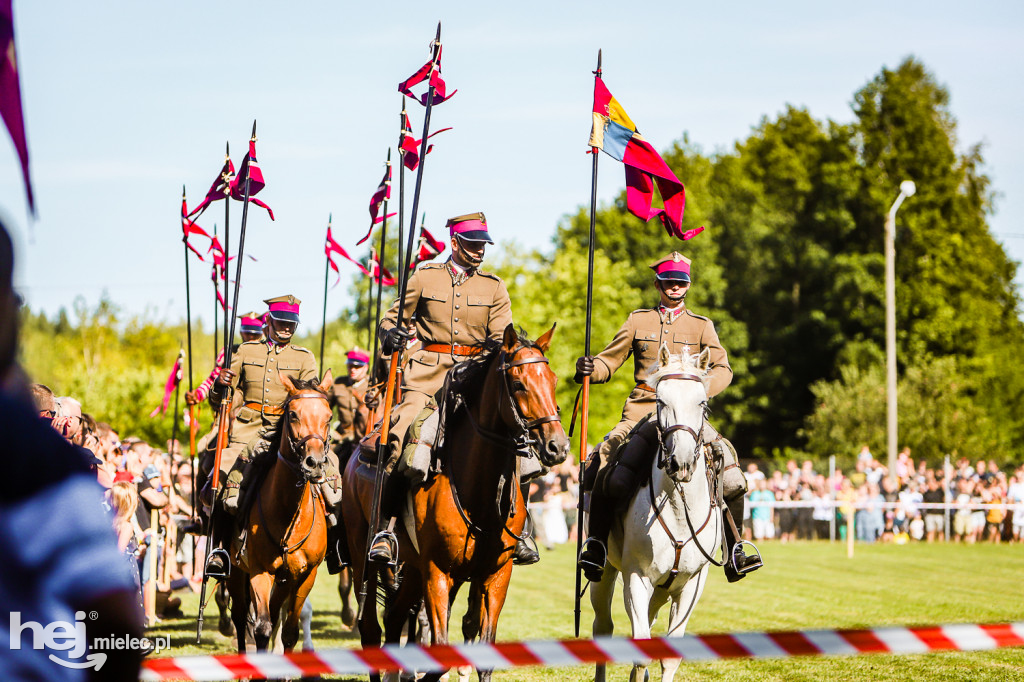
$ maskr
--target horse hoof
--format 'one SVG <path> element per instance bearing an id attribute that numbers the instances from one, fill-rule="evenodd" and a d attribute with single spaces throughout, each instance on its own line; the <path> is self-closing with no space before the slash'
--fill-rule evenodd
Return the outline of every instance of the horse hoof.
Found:
<path id="1" fill-rule="evenodd" d="M 228 637 L 233 637 L 235 633 L 233 622 L 227 614 L 221 614 L 218 623 L 218 629 L 221 635 Z"/>
<path id="2" fill-rule="evenodd" d="M 341 618 L 343 625 L 344 625 L 350 628 L 354 627 L 356 620 L 356 615 L 354 611 L 351 607 L 346 606 L 342 611 Z"/>

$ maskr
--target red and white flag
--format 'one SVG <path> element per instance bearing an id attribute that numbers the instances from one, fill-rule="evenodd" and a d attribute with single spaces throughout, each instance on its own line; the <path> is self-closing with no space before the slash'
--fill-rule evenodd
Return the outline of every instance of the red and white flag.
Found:
<path id="1" fill-rule="evenodd" d="M 150 413 L 150 418 L 165 414 L 168 407 L 171 396 L 180 383 L 182 376 L 181 368 L 184 357 L 184 350 L 180 349 L 172 370 L 165 384 L 164 394 L 161 405 Z"/>
<path id="2" fill-rule="evenodd" d="M 20 91 L 20 86 L 14 36 L 12 0 L 0 0 L 0 44 L 3 50 L 0 66 L 0 113 L 10 134 L 21 164 L 29 208 L 35 214 L 34 198 L 29 171 L 29 159 Z"/>
<path id="3" fill-rule="evenodd" d="M 326 238 L 325 251 L 330 268 L 336 272 L 338 277 L 332 288 L 337 285 L 340 280 L 340 267 L 333 261 L 332 254 L 336 253 L 356 265 L 359 270 L 365 275 L 369 275 L 369 271 L 360 263 L 351 257 L 344 248 L 333 239 L 330 223 L 329 221 Z"/>

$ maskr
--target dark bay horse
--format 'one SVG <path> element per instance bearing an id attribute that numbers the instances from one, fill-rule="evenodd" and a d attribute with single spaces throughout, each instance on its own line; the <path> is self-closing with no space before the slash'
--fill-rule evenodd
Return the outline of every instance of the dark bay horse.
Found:
<path id="1" fill-rule="evenodd" d="M 433 644 L 448 644 L 450 608 L 461 585 L 470 583 L 469 608 L 461 623 L 465 640 L 493 642 L 512 571 L 512 558 L 517 536 L 523 535 L 527 508 L 519 487 L 519 455 L 532 450 L 547 467 L 563 462 L 569 451 L 569 442 L 559 419 L 555 390 L 556 379 L 545 356 L 555 327 L 533 343 L 508 325 L 501 341 L 485 341 L 478 356 L 459 364 L 449 375 L 442 417 L 445 440 L 439 451 L 440 471 L 412 490 L 399 534 L 399 557 L 404 558 L 403 579 L 385 611 L 385 638 L 396 643 L 411 611 L 422 598 Z M 357 517 L 358 532 L 353 532 L 349 512 L 368 512 L 368 505 L 343 501 L 353 557 L 365 552 L 366 521 Z M 380 631 L 372 601 L 361 613 L 360 630 L 364 645 L 379 639 Z M 350 463 L 346 473 L 346 487 L 351 479 L 366 488 L 367 476 L 354 476 L 358 464 Z M 478 672 L 481 680 L 490 680 L 490 670 Z M 355 561 L 357 582 L 362 561 Z M 437 680 L 441 674 L 431 674 L 422 679 Z"/>
<path id="2" fill-rule="evenodd" d="M 232 617 L 238 637 L 238 652 L 245 652 L 246 621 L 252 602 L 256 618 L 252 633 L 258 651 L 266 650 L 283 611 L 285 619 L 280 633 L 285 652 L 291 652 L 297 642 L 300 612 L 315 579 L 318 567 L 325 557 L 327 528 L 325 507 L 318 485 L 325 475 L 329 423 L 332 415 L 326 392 L 333 382 L 329 369 L 322 381 L 294 381 L 281 374 L 281 380 L 288 392 L 274 441 L 280 441 L 276 459 L 255 493 L 255 498 L 242 522 L 247 534 L 244 549 L 236 539 L 231 552 L 233 569 L 229 578 Z"/>

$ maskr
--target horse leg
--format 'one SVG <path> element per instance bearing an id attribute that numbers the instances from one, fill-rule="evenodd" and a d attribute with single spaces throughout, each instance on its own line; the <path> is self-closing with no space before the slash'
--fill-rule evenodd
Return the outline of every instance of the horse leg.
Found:
<path id="1" fill-rule="evenodd" d="M 233 629 L 230 605 L 230 596 L 228 586 L 228 581 L 218 581 L 215 587 L 214 596 L 219 612 L 218 630 L 224 637 L 230 637 L 234 634 Z"/>
<path id="2" fill-rule="evenodd" d="M 618 571 L 609 561 L 606 565 L 604 575 L 601 581 L 590 585 L 590 600 L 594 615 L 592 631 L 594 637 L 603 636 L 611 636 L 614 631 L 614 625 L 612 617 L 612 603 Z M 605 682 L 606 676 L 606 665 L 602 663 L 596 665 L 595 676 L 595 682 Z"/>
<path id="3" fill-rule="evenodd" d="M 351 629 L 355 625 L 356 615 L 350 602 L 350 598 L 352 589 L 352 572 L 349 567 L 345 567 L 340 571 L 338 589 L 342 607 L 341 616 L 342 624 Z"/>
<path id="4" fill-rule="evenodd" d="M 495 641 L 499 617 L 506 597 L 513 566 L 512 562 L 508 561 L 496 572 L 490 576 L 479 585 L 475 580 L 472 584 L 471 604 L 472 609 L 472 597 L 474 592 L 478 593 L 475 628 L 481 642 L 491 643 Z M 493 670 L 478 670 L 478 675 L 480 682 L 490 682 Z"/>
<path id="5" fill-rule="evenodd" d="M 448 624 L 450 612 L 449 598 L 452 588 L 452 579 L 432 562 L 427 565 L 427 574 L 424 583 L 424 605 L 430 626 L 432 644 L 448 645 Z M 442 677 L 442 673 L 430 673 L 421 678 L 421 682 L 437 682 Z"/>
<path id="6" fill-rule="evenodd" d="M 624 582 L 623 596 L 626 610 L 631 622 L 633 638 L 645 639 L 650 638 L 650 622 L 648 618 L 650 603 L 655 589 L 650 579 L 636 573 L 630 573 Z M 646 663 L 636 663 L 631 671 L 630 682 L 643 682 L 648 679 L 647 667 Z"/>
<path id="7" fill-rule="evenodd" d="M 302 608 L 315 581 L 317 567 L 314 567 L 295 590 L 291 591 L 283 598 L 282 603 L 286 616 L 281 628 L 281 640 L 285 653 L 292 653 L 299 637 L 299 624 Z M 276 614 L 282 613 L 280 609 L 271 611 Z M 272 609 L 275 604 L 271 603 Z"/>
<path id="8" fill-rule="evenodd" d="M 669 613 L 668 629 L 666 633 L 666 637 L 682 637 L 685 632 L 686 626 L 695 606 L 699 600 L 706 585 L 709 564 L 705 564 L 700 571 L 689 579 L 677 596 L 673 598 Z M 671 682 L 680 665 L 681 659 L 665 659 L 661 661 L 662 669 L 661 682 Z"/>
<path id="9" fill-rule="evenodd" d="M 249 606 L 247 576 L 242 570 L 236 567 L 224 583 L 225 593 L 224 601 L 226 606 L 230 600 L 230 615 L 229 626 L 232 622 L 237 636 L 237 651 L 241 654 L 246 653 L 246 637 Z M 229 590 L 234 595 L 234 599 L 228 599 Z M 218 593 L 222 584 L 218 584 Z"/>
<path id="10" fill-rule="evenodd" d="M 358 624 L 361 646 L 364 648 L 380 646 L 382 632 L 377 616 L 377 604 L 376 600 L 378 571 L 374 568 L 369 566 L 369 571 L 365 578 L 357 574 L 353 577 L 358 581 L 365 581 L 366 592 L 364 605 L 359 616 Z M 369 675 L 370 682 L 380 682 L 381 678 L 378 673 L 373 673 Z"/>
<path id="11" fill-rule="evenodd" d="M 251 576 L 250 581 L 250 594 L 252 599 L 256 617 L 253 635 L 257 651 L 263 652 L 268 650 L 273 624 L 270 607 L 270 599 L 274 581 L 273 575 L 267 572 Z"/>

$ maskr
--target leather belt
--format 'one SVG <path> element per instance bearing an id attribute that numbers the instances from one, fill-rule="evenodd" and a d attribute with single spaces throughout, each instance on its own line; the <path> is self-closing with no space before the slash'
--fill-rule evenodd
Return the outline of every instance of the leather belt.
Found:
<path id="1" fill-rule="evenodd" d="M 255 402 L 248 402 L 244 404 L 244 406 L 253 410 L 267 415 L 276 416 L 282 416 L 284 412 L 283 408 L 279 406 L 270 406 Z"/>
<path id="2" fill-rule="evenodd" d="M 424 345 L 423 350 L 430 352 L 443 353 L 458 356 L 474 356 L 482 353 L 482 348 L 478 346 L 456 345 L 439 344 L 434 343 Z"/>
<path id="3" fill-rule="evenodd" d="M 636 388 L 651 392 L 655 392 L 655 389 L 644 382 L 640 382 L 636 384 Z"/>

